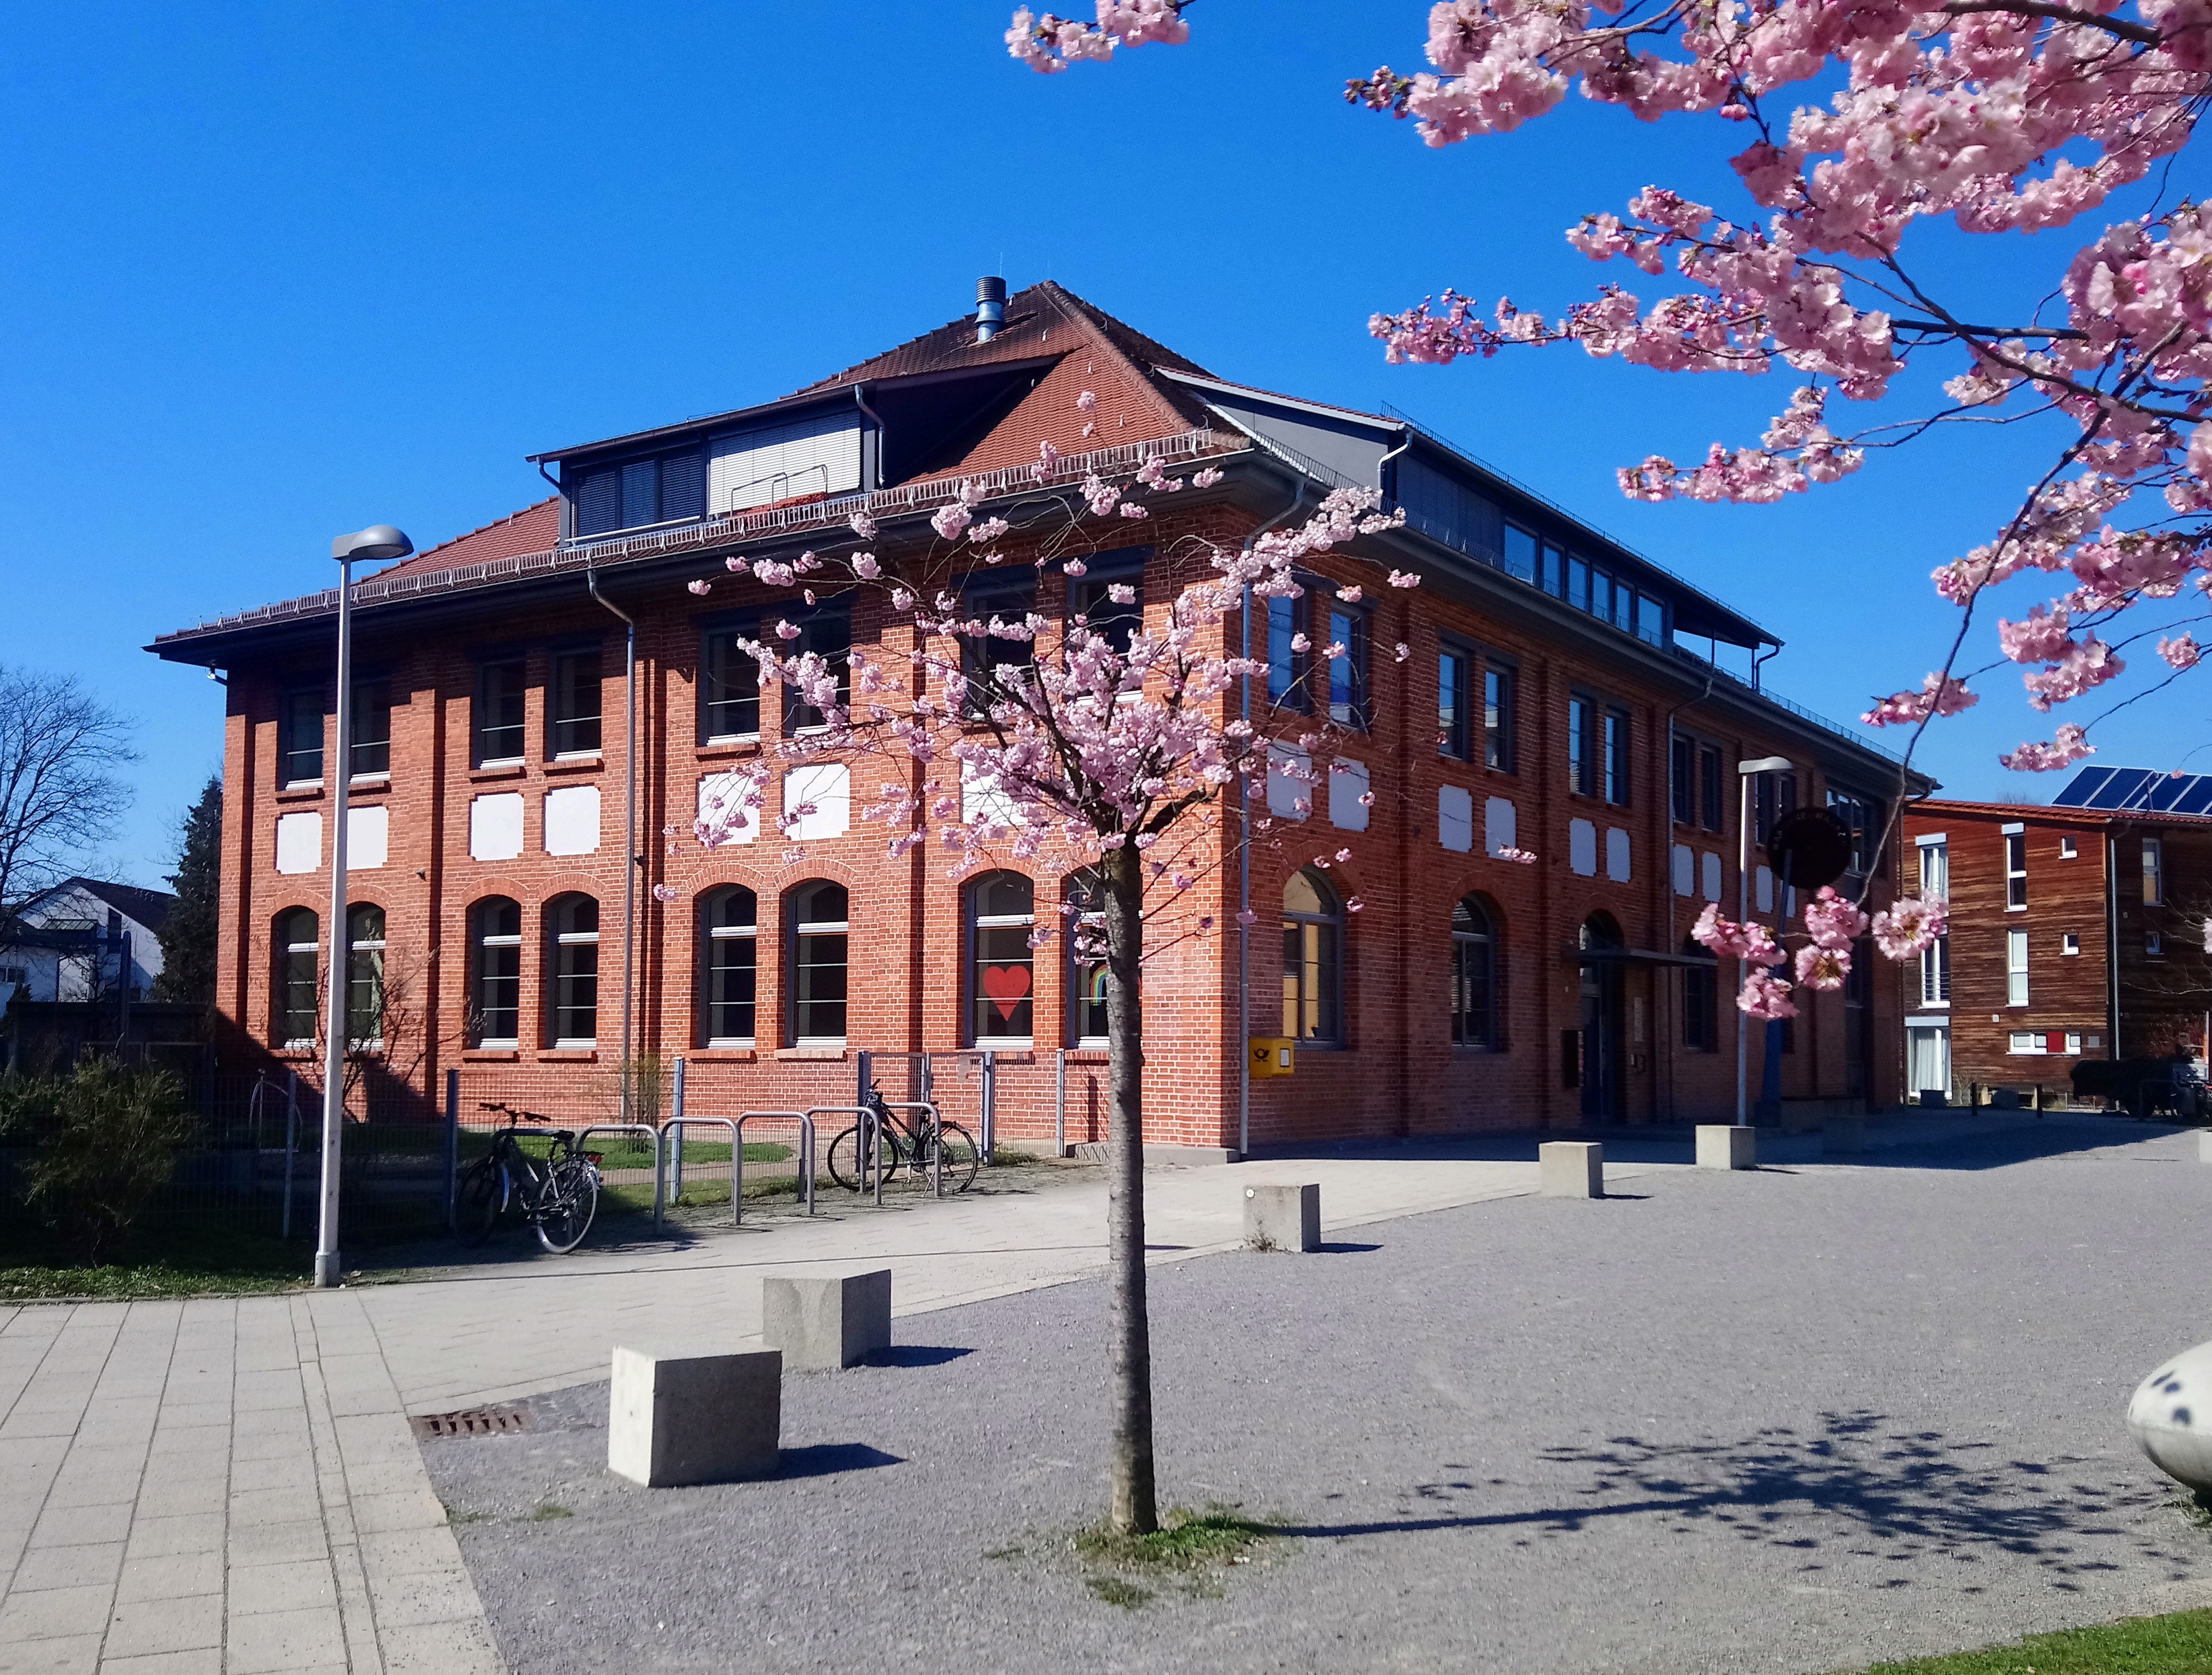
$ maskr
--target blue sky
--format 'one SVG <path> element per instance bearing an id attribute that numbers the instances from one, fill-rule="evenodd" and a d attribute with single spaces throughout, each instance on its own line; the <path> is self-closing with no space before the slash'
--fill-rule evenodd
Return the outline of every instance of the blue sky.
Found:
<path id="1" fill-rule="evenodd" d="M 541 496 L 527 452 L 771 398 L 967 310 L 977 274 L 1056 278 L 1225 377 L 1370 408 L 1389 401 L 1763 622 L 1789 643 L 1768 671 L 1775 689 L 1839 719 L 1932 667 L 1954 619 L 1929 596 L 1927 572 L 1993 528 L 2048 452 L 2026 432 L 1940 440 L 1778 507 L 1637 507 L 1618 495 L 1612 470 L 1654 450 L 1691 459 L 1714 437 L 1749 440 L 1788 395 L 1784 379 L 1663 375 L 1557 349 L 1441 369 L 1388 367 L 1364 321 L 1447 286 L 1555 311 L 1607 277 L 1559 234 L 1655 179 L 1735 203 L 1711 124 L 1646 124 L 1579 100 L 1517 134 L 1431 152 L 1404 125 L 1345 106 L 1346 76 L 1419 60 L 1424 3 L 1204 0 L 1192 44 L 1043 79 L 1003 56 L 1003 1 L 487 4 L 10 7 L 0 72 L 0 312 L 9 336 L 0 414 L 15 465 L 0 661 L 78 673 L 135 720 L 143 753 L 137 805 L 106 860 L 118 876 L 153 883 L 165 868 L 174 818 L 221 756 L 221 690 L 139 650 L 160 631 L 329 584 L 331 534 L 389 519 L 428 546 Z M 2046 798 L 2059 780 L 2006 775 L 1994 753 L 2048 730 L 2000 675 L 1979 709 L 1941 726 L 1923 760 L 1955 794 Z M 2057 268 L 2081 234 L 1956 243 L 1930 254 L 1947 277 L 2002 294 Z M 2165 766 L 2195 744 L 2200 717 L 2185 689 L 2122 716 L 2100 759 Z"/>

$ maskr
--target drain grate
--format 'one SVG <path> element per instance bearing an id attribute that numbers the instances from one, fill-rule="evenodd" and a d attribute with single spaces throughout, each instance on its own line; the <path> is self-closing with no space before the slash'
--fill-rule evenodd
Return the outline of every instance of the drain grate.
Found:
<path id="1" fill-rule="evenodd" d="M 439 1438 L 496 1435 L 527 1429 L 531 1423 L 527 1407 L 515 1405 L 477 1408 L 441 1414 L 410 1416 L 410 1423 L 417 1436 Z"/>

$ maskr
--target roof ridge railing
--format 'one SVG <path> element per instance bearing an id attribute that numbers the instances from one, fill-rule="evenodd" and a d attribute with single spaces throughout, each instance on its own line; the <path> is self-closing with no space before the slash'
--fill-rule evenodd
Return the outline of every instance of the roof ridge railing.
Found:
<path id="1" fill-rule="evenodd" d="M 605 564 L 631 561 L 846 522 L 855 510 L 890 516 L 941 503 L 963 481 L 981 485 L 988 500 L 1030 489 L 1078 482 L 1090 474 L 1107 475 L 1139 468 L 1149 457 L 1170 464 L 1243 452 L 1252 445 L 1241 433 L 1229 437 L 1211 427 L 1200 427 L 1163 438 L 1125 443 L 1064 456 L 1042 481 L 1027 464 L 813 501 L 780 508 L 719 514 L 649 535 L 565 542 L 554 549 L 433 570 L 372 577 L 355 585 L 354 604 L 363 606 Z M 185 640 L 201 634 L 336 611 L 338 591 L 330 589 L 219 618 L 158 638 L 157 643 Z"/>
<path id="2" fill-rule="evenodd" d="M 1858 729 L 1836 721 L 1762 685 L 1755 685 L 1732 671 L 1679 644 L 1672 647 L 1677 656 L 1758 697 L 1844 738 L 1866 750 L 1902 766 L 1905 760 L 1899 753 L 1879 743 Z"/>

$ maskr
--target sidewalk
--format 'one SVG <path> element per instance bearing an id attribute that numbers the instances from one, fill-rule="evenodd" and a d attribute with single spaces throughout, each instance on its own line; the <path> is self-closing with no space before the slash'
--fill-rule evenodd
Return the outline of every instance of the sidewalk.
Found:
<path id="1" fill-rule="evenodd" d="M 0 1674 L 279 1675 L 324 1670 L 371 1675 L 489 1675 L 503 1666 L 405 1418 L 520 1398 L 605 1377 L 616 1344 L 732 1344 L 758 1334 L 761 1275 L 815 1267 L 890 1266 L 899 1316 L 1066 1284 L 1103 1268 L 1105 1186 L 1095 1179 L 1054 1184 L 1031 1192 L 873 1207 L 832 1199 L 816 1219 L 772 1218 L 665 1249 L 574 1255 L 416 1282 L 276 1298 L 0 1308 Z M 1334 1156 L 1147 1170 L 1147 1226 L 1155 1265 L 1229 1250 L 1241 1244 L 1243 1187 L 1252 1181 L 1319 1181 L 1325 1235 L 1334 1241 L 1364 1224 L 1535 1192 L 1534 1135 Z M 1686 1167 L 1687 1135 L 1646 1131 L 1607 1140 L 1613 1181 Z"/>

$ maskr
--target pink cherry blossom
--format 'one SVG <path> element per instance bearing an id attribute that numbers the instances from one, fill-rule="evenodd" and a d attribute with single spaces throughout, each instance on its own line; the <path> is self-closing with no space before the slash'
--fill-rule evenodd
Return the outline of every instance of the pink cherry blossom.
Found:
<path id="1" fill-rule="evenodd" d="M 2019 771 L 2051 771 L 2066 767 L 2095 750 L 2087 741 L 2084 726 L 2069 723 L 2058 725 L 2051 742 L 2025 742 L 2014 750 L 1999 756 L 2001 765 Z"/>
<path id="2" fill-rule="evenodd" d="M 2160 656 L 2171 666 L 2178 671 L 2193 668 L 2202 659 L 2203 649 L 2190 634 L 2184 633 L 2172 637 L 2161 637 L 2157 642 L 2156 649 Z"/>
<path id="3" fill-rule="evenodd" d="M 1806 987 L 1825 991 L 1841 990 L 1850 969 L 1851 958 L 1849 945 L 1833 946 L 1816 942 L 1800 946 L 1794 958 L 1794 968 L 1797 982 Z"/>
<path id="4" fill-rule="evenodd" d="M 696 596 L 704 597 L 711 592 L 712 584 L 703 580 L 696 580 L 687 584 L 687 591 Z"/>
<path id="5" fill-rule="evenodd" d="M 666 903 L 678 899 L 679 893 L 674 886 L 665 883 L 653 884 L 651 894 L 656 901 Z"/>
<path id="6" fill-rule="evenodd" d="M 1832 950 L 1848 950 L 1856 938 L 1866 932 L 1869 922 L 1867 915 L 1854 903 L 1838 895 L 1832 887 L 1823 886 L 1806 905 L 1802 914 L 1808 933 L 1815 945 Z"/>
<path id="7" fill-rule="evenodd" d="M 1886 958 L 1899 962 L 1916 956 L 1942 935 L 1947 926 L 1948 906 L 1942 899 L 1903 898 L 1874 916 L 1871 927 L 1876 944 Z"/>
<path id="8" fill-rule="evenodd" d="M 1737 1008 L 1750 1017 L 1767 1021 L 1780 1021 L 1797 1017 L 1797 1007 L 1790 998 L 1791 985 L 1762 968 L 1747 974 L 1736 1000 Z"/>
<path id="9" fill-rule="evenodd" d="M 1513 864 L 1527 865 L 1535 864 L 1539 858 L 1536 853 L 1518 847 L 1503 847 L 1494 852 L 1495 859 Z"/>

